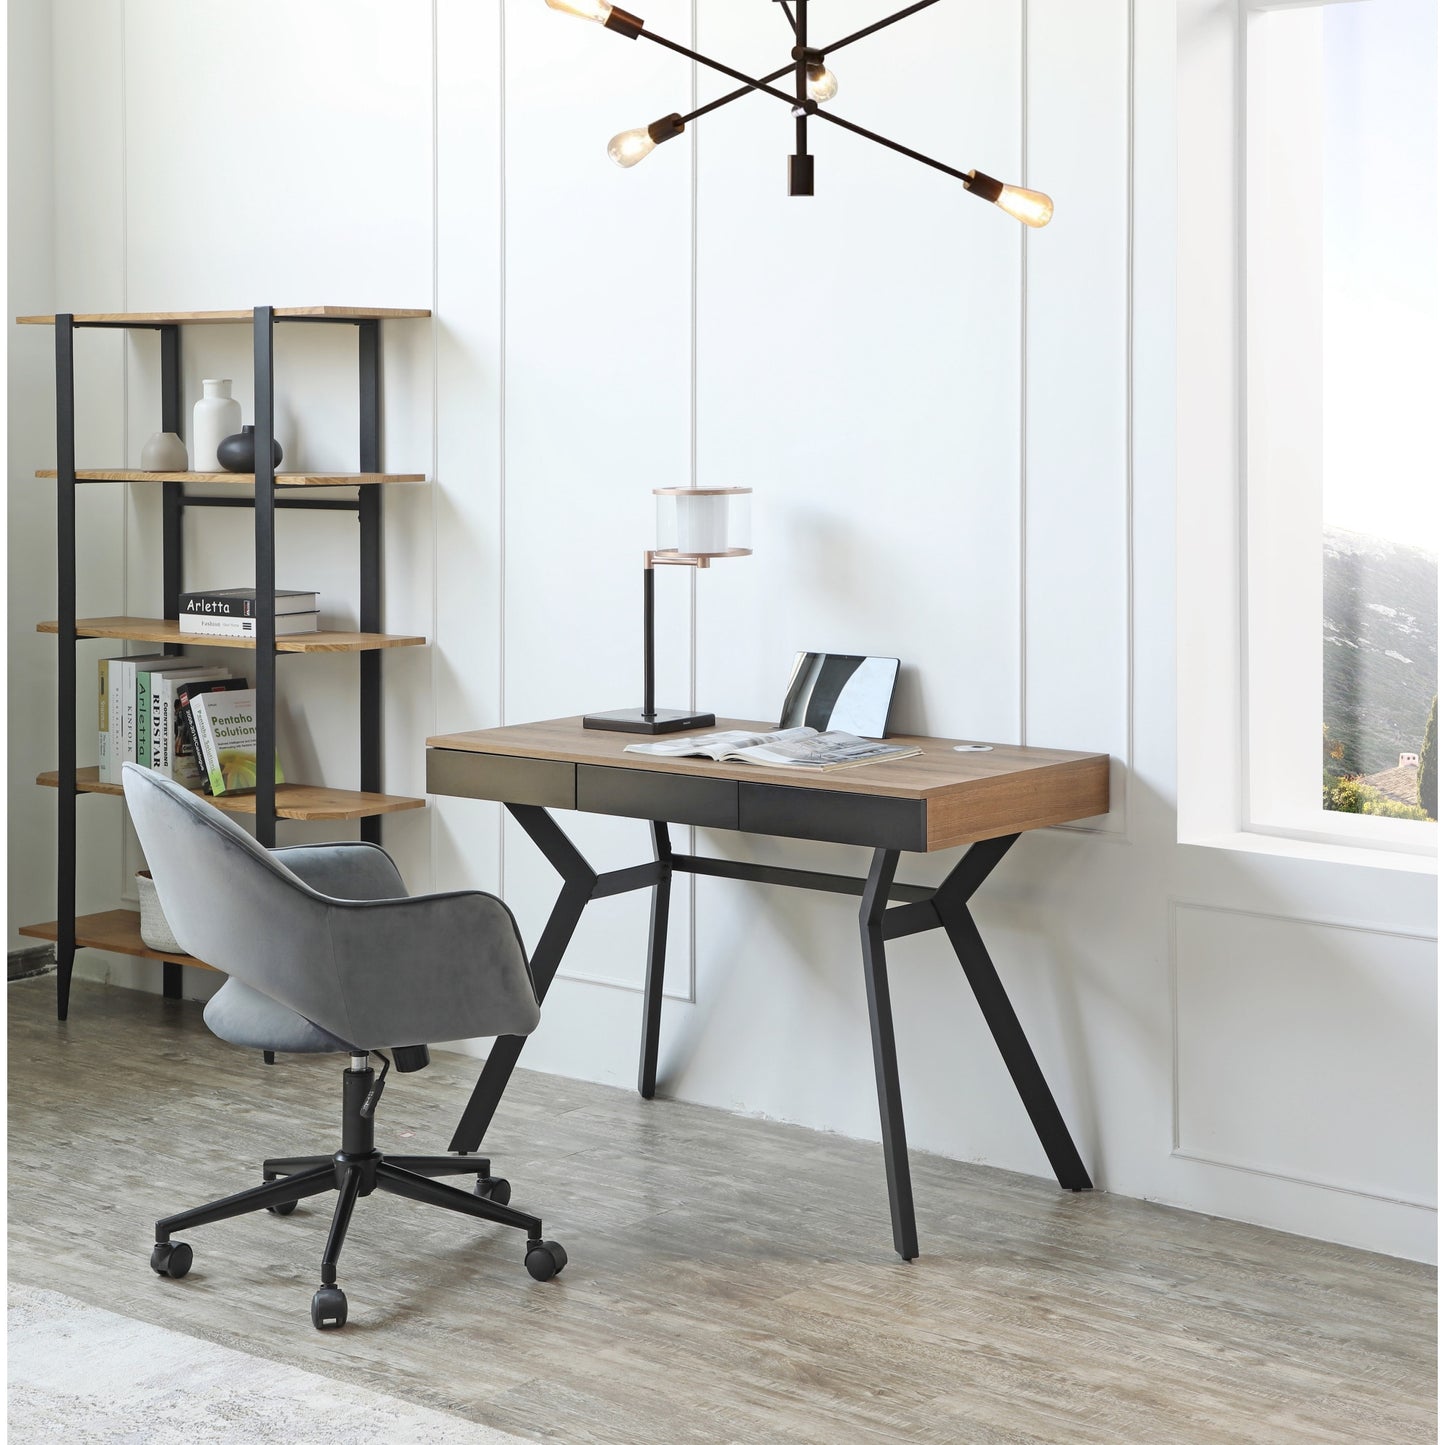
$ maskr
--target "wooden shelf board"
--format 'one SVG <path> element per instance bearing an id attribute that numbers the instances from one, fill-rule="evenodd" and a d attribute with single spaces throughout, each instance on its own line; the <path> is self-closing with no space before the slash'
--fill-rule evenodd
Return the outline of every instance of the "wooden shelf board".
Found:
<path id="1" fill-rule="evenodd" d="M 343 821 L 413 810 L 426 806 L 426 799 L 292 783 L 277 785 L 277 817 L 295 821 Z M 76 770 L 76 785 L 80 792 L 120 796 L 124 792 L 120 784 L 100 782 L 98 768 L 93 766 Z M 223 811 L 249 815 L 255 812 L 255 794 L 213 797 L 194 789 L 197 796 Z M 59 787 L 59 770 L 49 770 L 38 775 L 36 781 L 40 786 Z"/>
<path id="2" fill-rule="evenodd" d="M 254 319 L 252 310 L 206 310 L 202 311 L 115 313 L 76 313 L 73 317 L 74 323 L 87 324 L 149 326 L 178 324 L 248 324 Z M 277 319 L 302 318 L 341 320 L 427 319 L 432 314 L 429 309 L 361 308 L 330 306 L 276 307 L 273 314 Z M 18 316 L 17 325 L 54 325 L 54 314 Z"/>
<path id="3" fill-rule="evenodd" d="M 207 472 L 160 472 L 135 469 L 81 469 L 76 472 L 77 482 L 170 482 L 230 485 L 254 485 L 255 477 L 253 473 Z M 363 485 L 424 483 L 427 479 L 425 474 L 334 473 L 276 473 L 275 484 L 279 487 L 345 487 Z M 58 475 L 57 469 L 44 469 L 34 472 L 38 479 L 55 479 Z"/>
<path id="4" fill-rule="evenodd" d="M 161 952 L 152 948 L 140 938 L 140 914 L 124 907 L 99 913 L 77 917 L 75 921 L 76 946 L 95 948 L 109 952 L 149 958 L 210 970 L 211 966 L 190 955 Z M 53 942 L 58 939 L 58 923 L 52 921 L 24 926 L 17 929 L 20 934 Z"/>
<path id="5" fill-rule="evenodd" d="M 250 639 L 181 633 L 178 621 L 125 616 L 79 619 L 76 624 L 77 636 L 248 650 L 254 650 L 256 643 Z M 343 653 L 426 645 L 425 637 L 323 630 L 316 632 L 284 635 L 276 639 L 277 652 L 285 653 Z M 36 631 L 43 633 L 58 633 L 58 622 L 51 620 L 37 624 Z"/>

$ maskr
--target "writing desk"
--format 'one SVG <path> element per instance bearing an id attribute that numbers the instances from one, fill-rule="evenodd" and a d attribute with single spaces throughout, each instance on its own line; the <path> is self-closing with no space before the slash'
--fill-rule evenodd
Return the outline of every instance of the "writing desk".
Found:
<path id="1" fill-rule="evenodd" d="M 968 901 L 1022 832 L 1108 812 L 1110 763 L 1105 755 L 999 745 L 989 752 L 957 753 L 950 739 L 892 738 L 922 747 L 921 756 L 826 772 L 625 753 L 630 736 L 584 729 L 579 717 L 429 738 L 426 785 L 429 793 L 500 801 L 561 875 L 562 889 L 530 961 L 539 998 L 544 1000 L 583 911 L 590 900 L 644 888 L 653 889 L 638 1086 L 644 1098 L 654 1094 L 671 878 L 679 872 L 861 896 L 859 921 L 894 1245 L 904 1260 L 919 1254 L 885 958 L 885 941 L 940 928 L 946 932 L 1061 1186 L 1076 1191 L 1093 1186 L 972 918 Z M 675 853 L 668 834 L 670 823 L 871 847 L 875 851 L 866 879 Z M 551 809 L 643 818 L 653 827 L 653 861 L 601 874 L 592 868 L 552 817 Z M 522 1037 L 497 1038 L 449 1147 L 458 1152 L 477 1151 L 523 1048 Z M 934 852 L 966 845 L 969 849 L 937 888 L 895 882 L 900 851 Z M 720 719 L 713 729 L 769 730 L 772 725 Z"/>

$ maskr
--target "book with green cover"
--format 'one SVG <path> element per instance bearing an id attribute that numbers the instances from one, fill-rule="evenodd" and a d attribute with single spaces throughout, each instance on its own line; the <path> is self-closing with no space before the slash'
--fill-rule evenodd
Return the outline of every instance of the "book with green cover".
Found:
<path id="1" fill-rule="evenodd" d="M 186 787 L 199 788 L 209 795 L 210 781 L 204 766 L 197 725 L 191 704 L 194 698 L 202 692 L 245 690 L 248 684 L 245 677 L 222 676 L 211 680 L 184 679 L 175 692 L 173 728 L 176 738 L 178 755 L 172 772 L 173 779 Z"/>
<path id="2" fill-rule="evenodd" d="M 199 692 L 191 701 L 191 710 L 202 755 L 202 764 L 213 796 L 253 791 L 257 785 L 256 689 L 250 688 L 223 692 Z M 275 761 L 275 782 L 284 781 L 279 755 Z"/>

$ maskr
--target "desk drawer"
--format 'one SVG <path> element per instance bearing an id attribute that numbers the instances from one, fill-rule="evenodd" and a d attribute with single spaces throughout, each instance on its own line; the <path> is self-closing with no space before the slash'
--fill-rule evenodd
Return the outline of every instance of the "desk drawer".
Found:
<path id="1" fill-rule="evenodd" d="M 572 763 L 434 748 L 427 750 L 426 786 L 428 793 L 572 810 L 576 805 L 576 767 Z"/>
<path id="2" fill-rule="evenodd" d="M 576 806 L 580 811 L 729 829 L 738 828 L 738 785 L 735 781 L 615 767 L 578 764 Z"/>
<path id="3" fill-rule="evenodd" d="M 926 805 L 922 800 L 888 797 L 746 782 L 740 784 L 738 827 L 743 831 L 805 839 L 916 851 L 927 851 Z"/>

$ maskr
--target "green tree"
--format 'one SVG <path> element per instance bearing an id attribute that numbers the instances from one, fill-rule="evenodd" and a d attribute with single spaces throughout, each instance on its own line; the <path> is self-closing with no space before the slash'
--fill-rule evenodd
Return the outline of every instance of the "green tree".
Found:
<path id="1" fill-rule="evenodd" d="M 1327 783 L 1324 788 L 1323 806 L 1326 810 L 1350 813 L 1363 813 L 1367 794 L 1375 791 L 1362 784 L 1357 777 L 1336 778 L 1332 783 Z"/>
<path id="2" fill-rule="evenodd" d="M 1421 751 L 1418 775 L 1418 799 L 1421 807 L 1431 820 L 1438 817 L 1438 748 L 1437 725 L 1438 693 L 1432 700 Z"/>
<path id="3" fill-rule="evenodd" d="M 1326 810 L 1424 821 L 1429 817 L 1423 808 L 1399 802 L 1385 795 L 1358 777 L 1344 777 L 1324 787 L 1323 805 Z"/>

